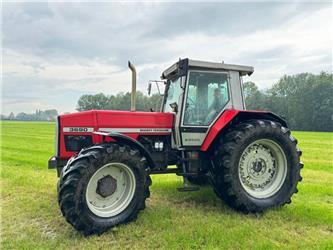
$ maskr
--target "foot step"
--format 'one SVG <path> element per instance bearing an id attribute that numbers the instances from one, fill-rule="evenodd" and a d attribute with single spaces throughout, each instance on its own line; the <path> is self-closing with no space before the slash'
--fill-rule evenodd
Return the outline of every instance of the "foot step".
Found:
<path id="1" fill-rule="evenodd" d="M 201 189 L 197 186 L 189 186 L 187 187 L 181 187 L 176 189 L 180 192 L 188 192 L 197 191 Z"/>

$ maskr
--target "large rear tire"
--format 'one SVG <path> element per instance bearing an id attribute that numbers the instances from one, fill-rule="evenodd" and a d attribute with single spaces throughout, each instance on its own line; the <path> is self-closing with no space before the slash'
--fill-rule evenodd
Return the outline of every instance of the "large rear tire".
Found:
<path id="1" fill-rule="evenodd" d="M 277 207 L 291 202 L 291 198 L 293 194 L 298 192 L 297 187 L 298 182 L 302 180 L 300 175 L 300 171 L 303 165 L 300 161 L 301 152 L 297 147 L 297 140 L 291 135 L 290 130 L 273 121 L 261 120 L 252 120 L 238 125 L 229 130 L 218 142 L 215 148 L 214 155 L 213 166 L 211 173 L 215 193 L 230 206 L 238 210 L 245 212 L 260 212 L 272 207 Z"/>
<path id="2" fill-rule="evenodd" d="M 152 181 L 145 171 L 146 163 L 145 158 L 141 156 L 138 151 L 125 145 L 119 145 L 115 143 L 108 143 L 106 144 L 96 145 L 82 151 L 75 157 L 71 158 L 62 172 L 59 180 L 58 197 L 59 206 L 63 215 L 69 223 L 83 235 L 87 235 L 96 233 L 99 234 L 114 226 L 132 221 L 136 218 L 139 211 L 145 208 L 145 201 L 149 196 L 149 186 Z"/>

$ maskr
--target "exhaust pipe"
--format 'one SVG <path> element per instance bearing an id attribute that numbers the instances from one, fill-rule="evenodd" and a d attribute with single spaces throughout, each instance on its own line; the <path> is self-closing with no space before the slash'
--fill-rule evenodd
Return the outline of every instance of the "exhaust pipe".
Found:
<path id="1" fill-rule="evenodd" d="M 136 109 L 136 70 L 134 65 L 129 61 L 128 62 L 128 66 L 132 72 L 132 84 L 131 101 L 131 111 L 135 111 Z"/>

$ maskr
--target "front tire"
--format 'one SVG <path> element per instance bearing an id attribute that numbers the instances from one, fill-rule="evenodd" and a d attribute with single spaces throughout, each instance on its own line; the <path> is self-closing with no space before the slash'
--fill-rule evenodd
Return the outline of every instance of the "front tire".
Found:
<path id="1" fill-rule="evenodd" d="M 150 196 L 149 187 L 151 181 L 145 170 L 146 164 L 145 158 L 140 155 L 138 151 L 127 146 L 121 145 L 114 143 L 108 143 L 106 144 L 96 145 L 81 151 L 78 155 L 70 160 L 62 172 L 59 181 L 58 200 L 61 211 L 63 215 L 69 223 L 83 235 L 87 235 L 96 233 L 99 234 L 114 226 L 132 221 L 136 218 L 139 211 L 145 208 L 145 200 Z"/>
<path id="2" fill-rule="evenodd" d="M 297 192 L 297 183 L 301 181 L 300 170 L 304 165 L 300 162 L 301 151 L 297 148 L 297 140 L 290 135 L 290 130 L 273 121 L 261 120 L 254 120 L 239 124 L 227 132 L 217 143 L 214 153 L 214 166 L 211 171 L 211 175 L 213 179 L 214 192 L 230 206 L 238 210 L 245 212 L 260 212 L 273 207 L 277 207 L 291 202 L 292 195 Z"/>

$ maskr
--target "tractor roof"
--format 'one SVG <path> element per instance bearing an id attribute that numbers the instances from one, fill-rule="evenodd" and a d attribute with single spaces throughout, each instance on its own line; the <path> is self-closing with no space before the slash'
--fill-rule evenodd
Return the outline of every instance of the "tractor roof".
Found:
<path id="1" fill-rule="evenodd" d="M 229 64 L 225 64 L 223 61 L 222 63 L 210 62 L 196 60 L 186 59 L 188 58 L 180 60 L 168 68 L 164 71 L 163 72 L 161 78 L 163 79 L 167 79 L 172 78 L 177 75 L 183 75 L 184 71 L 187 71 L 188 67 L 190 69 L 204 69 L 221 70 L 225 70 L 238 71 L 239 72 L 241 76 L 247 75 L 251 75 L 254 71 L 254 69 L 252 66 L 248 66 Z"/>

